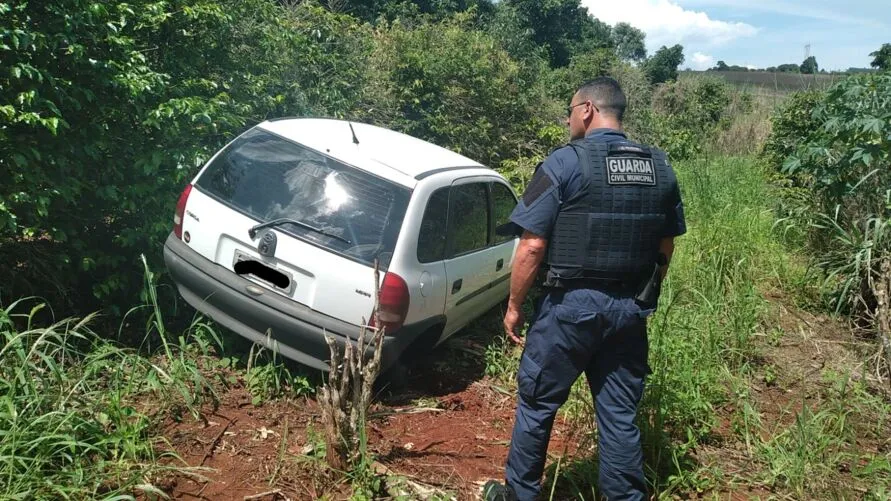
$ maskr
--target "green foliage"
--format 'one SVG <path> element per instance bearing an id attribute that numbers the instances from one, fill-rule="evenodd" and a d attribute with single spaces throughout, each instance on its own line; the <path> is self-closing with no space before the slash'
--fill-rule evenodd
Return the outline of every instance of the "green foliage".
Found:
<path id="1" fill-rule="evenodd" d="M 585 53 L 593 49 L 612 46 L 610 27 L 588 14 L 587 8 L 580 6 L 580 0 L 504 0 L 504 4 L 516 11 L 522 27 L 531 31 L 533 41 L 538 45 L 547 48 L 551 67 L 565 67 L 574 55 Z"/>
<path id="2" fill-rule="evenodd" d="M 775 68 L 777 72 L 800 73 L 801 71 L 801 66 L 797 64 L 789 63 L 786 64 L 782 64 Z"/>
<path id="3" fill-rule="evenodd" d="M 2 460 L 0 466 L 0 496 L 5 499 L 52 498 L 109 498 L 132 491 L 151 468 L 138 466 L 154 454 L 148 439 L 150 419 L 136 410 L 134 402 L 126 400 L 133 386 L 142 384 L 130 380 L 132 373 L 143 372 L 147 368 L 128 352 L 102 344 L 88 329 L 89 317 L 82 320 L 66 320 L 43 328 L 33 325 L 32 320 L 43 304 L 24 314 L 16 313 L 24 303 L 19 302 L 0 312 L 0 400 L 3 404 L 0 420 Z M 17 329 L 15 323 L 25 323 L 25 329 Z"/>
<path id="4" fill-rule="evenodd" d="M 815 56 L 810 56 L 803 61 L 800 67 L 800 72 L 803 74 L 813 74 L 818 73 L 819 69 Z"/>
<path id="5" fill-rule="evenodd" d="M 642 140 L 666 150 L 673 161 L 692 158 L 706 149 L 715 136 L 720 127 L 726 125 L 726 115 L 733 100 L 733 92 L 731 86 L 721 79 L 708 77 L 682 80 L 663 84 L 657 88 L 653 96 L 651 106 L 638 109 L 638 114 L 644 117 L 639 126 Z"/>
<path id="6" fill-rule="evenodd" d="M 841 449 L 852 432 L 848 428 L 847 415 L 826 409 L 814 413 L 806 405 L 795 417 L 795 424 L 776 434 L 773 439 L 760 446 L 759 454 L 764 457 L 769 469 L 769 481 L 773 484 L 779 484 L 790 488 L 800 495 L 804 495 L 809 485 L 813 488 L 816 480 L 830 478 L 837 465 L 843 463 Z M 824 489 L 830 486 L 824 484 Z"/>
<path id="7" fill-rule="evenodd" d="M 813 116 L 813 112 L 818 103 L 823 99 L 824 93 L 817 91 L 803 91 L 792 94 L 771 117 L 771 133 L 762 148 L 762 156 L 773 166 L 780 167 L 788 156 L 793 154 L 797 148 L 819 125 Z"/>
<path id="8" fill-rule="evenodd" d="M 182 408 L 197 415 L 197 408 L 215 397 L 200 369 L 201 360 L 207 353 L 207 336 L 214 336 L 206 325 L 196 321 L 173 342 L 165 328 L 156 302 L 147 306 L 155 311 L 146 329 L 146 338 L 161 335 L 162 344 L 159 355 L 150 359 L 116 346 L 92 332 L 89 326 L 95 315 L 79 319 L 68 319 L 43 327 L 36 326 L 36 317 L 45 304 L 39 304 L 26 313 L 18 313 L 27 301 L 21 299 L 0 312 L 0 437 L 0 497 L 6 499 L 131 499 L 134 494 L 158 495 L 162 492 L 152 485 L 150 480 L 165 472 L 179 469 L 160 465 L 173 454 L 159 455 L 153 445 L 159 422 L 171 413 L 175 419 Z M 146 414 L 144 403 L 148 397 L 160 404 Z"/>
<path id="9" fill-rule="evenodd" d="M 307 395 L 314 393 L 314 387 L 306 377 L 293 373 L 274 351 L 269 356 L 266 350 L 258 345 L 253 345 L 249 353 L 245 373 L 245 380 L 252 397 L 252 404 L 259 407 L 264 401 L 278 399 L 283 397 Z"/>
<path id="10" fill-rule="evenodd" d="M 737 72 L 760 71 L 764 70 L 750 70 L 748 67 L 736 65 L 732 65 L 728 66 L 723 60 L 719 60 L 715 67 L 711 68 L 706 71 L 724 71 Z M 772 71 L 769 68 L 767 71 Z M 775 71 L 775 68 L 771 69 Z"/>
<path id="11" fill-rule="evenodd" d="M 827 285 L 834 290 L 832 300 L 837 310 L 850 307 L 872 309 L 875 300 L 870 291 L 873 280 L 878 276 L 880 263 L 891 256 L 891 239 L 887 234 L 891 213 L 891 118 L 891 76 L 886 73 L 853 75 L 830 89 L 813 111 L 812 122 L 820 125 L 798 137 L 803 132 L 793 128 L 783 137 L 784 130 L 777 131 L 777 141 L 795 145 L 795 152 L 786 159 L 783 165 L 783 172 L 795 177 L 813 192 L 813 196 L 805 201 L 808 214 L 817 214 L 812 241 L 820 257 L 819 264 L 828 274 Z"/>
<path id="12" fill-rule="evenodd" d="M 874 58 L 870 66 L 879 70 L 887 70 L 891 69 L 891 43 L 886 43 L 881 46 L 880 49 L 869 54 L 869 56 Z"/>
<path id="13" fill-rule="evenodd" d="M 714 405 L 726 399 L 723 366 L 733 375 L 753 354 L 752 338 L 764 312 L 764 300 L 754 285 L 776 280 L 773 269 L 787 266 L 783 252 L 773 233 L 773 217 L 759 205 L 773 196 L 763 184 L 764 174 L 752 161 L 723 158 L 713 162 L 684 162 L 676 166 L 688 213 L 689 234 L 682 239 L 683 250 L 673 262 L 656 317 L 651 322 L 651 365 L 654 371 L 644 398 L 642 428 L 650 465 L 664 482 L 677 464 L 683 464 L 685 452 L 705 438 L 713 425 Z"/>
<path id="14" fill-rule="evenodd" d="M 656 84 L 676 80 L 678 76 L 678 68 L 684 61 L 683 47 L 679 43 L 670 48 L 663 46 L 654 53 L 644 64 L 644 68 L 651 83 Z"/>
<path id="15" fill-rule="evenodd" d="M 490 14 L 494 9 L 493 3 L 483 0 L 354 0 L 347 2 L 334 1 L 328 1 L 328 8 L 333 11 L 347 11 L 352 15 L 369 22 L 374 22 L 380 17 L 390 20 L 419 17 L 425 15 L 438 20 L 449 16 L 454 13 L 466 11 L 472 8 L 483 14 Z"/>
<path id="16" fill-rule="evenodd" d="M 551 72 L 549 79 L 548 90 L 551 96 L 568 104 L 578 88 L 587 81 L 602 76 L 609 76 L 614 68 L 618 66 L 618 59 L 614 50 L 603 48 L 574 56 L 567 67 L 557 69 Z"/>
<path id="17" fill-rule="evenodd" d="M 527 147 L 523 140 L 525 128 L 537 110 L 537 85 L 523 80 L 520 65 L 501 49 L 489 34 L 467 26 L 461 16 L 439 24 L 425 23 L 411 28 L 395 22 L 381 41 L 373 58 L 386 79 L 384 97 L 379 104 L 376 119 L 404 132 L 457 151 L 488 165 L 492 165 L 523 152 Z"/>
<path id="18" fill-rule="evenodd" d="M 645 44 L 645 33 L 627 23 L 618 23 L 613 27 L 611 36 L 618 57 L 623 60 L 630 61 L 641 62 L 645 60 L 647 55 Z"/>
<path id="19" fill-rule="evenodd" d="M 264 0 L 232 1 L 190 0 L 176 4 L 143 0 L 128 4 L 72 1 L 0 4 L 3 15 L 0 27 L 0 57 L 9 69 L 0 78 L 0 175 L 6 180 L 0 189 L 0 237 L 6 251 L 32 256 L 18 271 L 18 285 L 43 274 L 82 297 L 93 296 L 121 304 L 132 303 L 140 282 L 138 276 L 123 271 L 135 265 L 137 253 L 152 249 L 148 256 L 157 264 L 159 246 L 170 229 L 170 217 L 179 191 L 198 165 L 235 134 L 267 116 L 346 110 L 357 99 L 365 47 L 353 22 L 307 3 L 285 11 Z M 32 251 L 36 246 L 49 247 L 46 253 Z"/>

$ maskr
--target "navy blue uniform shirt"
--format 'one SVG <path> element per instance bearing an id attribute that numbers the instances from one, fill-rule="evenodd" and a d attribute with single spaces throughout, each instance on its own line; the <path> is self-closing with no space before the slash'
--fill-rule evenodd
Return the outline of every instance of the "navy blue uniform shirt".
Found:
<path id="1" fill-rule="evenodd" d="M 520 234 L 525 230 L 545 239 L 549 239 L 557 218 L 562 202 L 570 199 L 580 191 L 582 186 L 582 176 L 579 158 L 572 147 L 566 146 L 551 153 L 538 168 L 526 191 L 511 215 L 510 220 L 514 225 L 513 230 L 516 234 Z M 663 235 L 667 237 L 679 236 L 686 232 L 683 205 L 677 185 L 672 188 L 676 196 L 676 204 L 666 215 L 666 225 Z M 594 129 L 586 136 L 610 143 L 629 143 L 624 132 L 612 129 Z"/>

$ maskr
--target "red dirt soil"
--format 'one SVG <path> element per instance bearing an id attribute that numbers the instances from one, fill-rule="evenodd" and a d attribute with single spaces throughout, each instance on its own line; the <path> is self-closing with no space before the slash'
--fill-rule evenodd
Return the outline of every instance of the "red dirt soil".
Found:
<path id="1" fill-rule="evenodd" d="M 393 473 L 452 494 L 458 499 L 478 499 L 482 484 L 488 479 L 502 479 L 513 421 L 515 398 L 482 376 L 482 360 L 446 353 L 437 349 L 423 369 L 411 371 L 407 388 L 384 397 L 371 408 L 368 419 L 369 449 L 376 459 Z M 182 422 L 169 421 L 162 433 L 187 466 L 203 468 L 195 473 L 203 478 L 180 475 L 162 482 L 162 487 L 175 499 L 238 500 L 264 493 L 271 493 L 257 499 L 348 499 L 349 485 L 334 483 L 331 473 L 306 456 L 325 453 L 313 449 L 321 444 L 321 414 L 314 399 L 304 397 L 293 402 L 271 402 L 255 408 L 251 403 L 251 396 L 241 381 L 222 395 L 218 410 L 207 417 L 208 425 L 188 417 Z M 576 448 L 564 438 L 569 427 L 558 418 L 551 441 L 550 454 L 561 455 Z M 448 357 L 450 367 L 442 363 Z"/>

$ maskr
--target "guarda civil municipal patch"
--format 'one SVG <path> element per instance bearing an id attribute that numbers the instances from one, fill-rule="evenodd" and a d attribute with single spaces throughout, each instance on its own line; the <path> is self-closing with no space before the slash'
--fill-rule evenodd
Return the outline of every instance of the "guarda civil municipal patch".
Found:
<path id="1" fill-rule="evenodd" d="M 609 185 L 631 185 L 656 186 L 656 174 L 652 158 L 629 157 L 621 156 L 606 156 L 606 169 L 607 181 Z"/>

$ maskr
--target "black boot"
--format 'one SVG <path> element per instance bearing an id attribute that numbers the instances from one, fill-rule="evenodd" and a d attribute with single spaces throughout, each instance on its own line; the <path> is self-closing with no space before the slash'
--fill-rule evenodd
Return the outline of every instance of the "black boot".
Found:
<path id="1" fill-rule="evenodd" d="M 513 490 L 510 486 L 505 485 L 493 480 L 491 480 L 484 485 L 483 490 L 483 501 L 517 501 L 517 497 Z"/>

